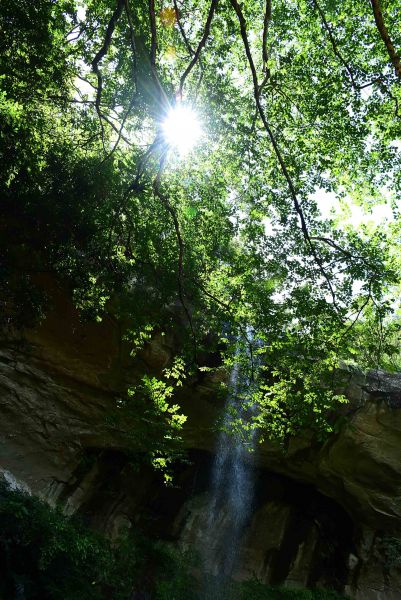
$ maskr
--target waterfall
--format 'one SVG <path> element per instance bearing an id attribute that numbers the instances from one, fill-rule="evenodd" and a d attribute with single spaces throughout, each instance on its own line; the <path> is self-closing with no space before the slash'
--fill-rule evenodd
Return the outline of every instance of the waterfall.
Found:
<path id="1" fill-rule="evenodd" d="M 208 509 L 208 517 L 204 540 L 203 560 L 205 569 L 208 573 L 222 578 L 231 576 L 238 565 L 239 551 L 242 537 L 252 508 L 254 489 L 254 476 L 251 452 L 254 448 L 256 440 L 255 430 L 251 430 L 245 437 L 242 426 L 246 424 L 255 409 L 244 398 L 248 400 L 251 383 L 249 378 L 245 377 L 237 362 L 232 369 L 222 422 L 217 444 L 211 479 L 211 496 Z"/>

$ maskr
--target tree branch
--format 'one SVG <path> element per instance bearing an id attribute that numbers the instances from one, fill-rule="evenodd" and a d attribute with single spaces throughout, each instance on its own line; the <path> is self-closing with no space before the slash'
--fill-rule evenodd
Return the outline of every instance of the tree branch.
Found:
<path id="1" fill-rule="evenodd" d="M 265 114 L 260 99 L 260 88 L 255 66 L 250 48 L 246 30 L 246 22 L 240 6 L 237 0 L 230 0 L 239 20 L 241 35 L 251 72 L 252 76 L 255 102 L 262 122 L 271 142 L 282 172 L 286 180 L 294 206 L 296 212 L 300 220 L 301 230 L 319 269 L 326 282 L 331 295 L 334 307 L 338 310 L 335 293 L 329 277 L 326 272 L 310 236 L 302 209 L 298 199 L 296 190 L 283 158 L 282 154 Z"/>
<path id="2" fill-rule="evenodd" d="M 179 9 L 177 4 L 177 0 L 174 0 L 174 6 L 176 13 L 176 18 L 179 30 L 183 39 L 186 48 L 190 57 L 193 57 L 195 53 L 190 43 L 183 27 L 181 21 L 179 14 Z M 201 57 L 198 58 L 199 66 L 201 71 L 199 79 L 196 88 L 195 97 L 196 97 L 203 79 L 204 75 L 204 67 L 202 62 Z"/>
<path id="3" fill-rule="evenodd" d="M 272 9 L 271 4 L 271 0 L 266 0 L 265 12 L 264 17 L 264 24 L 262 40 L 262 51 L 263 69 L 266 74 L 268 67 L 268 57 L 267 42 L 268 30 L 271 19 Z"/>
<path id="4" fill-rule="evenodd" d="M 118 137 L 118 139 L 123 139 L 126 144 L 130 146 L 132 146 L 132 142 L 122 133 L 122 128 L 117 127 L 109 118 L 106 114 L 102 112 L 100 108 L 99 107 L 98 113 L 99 117 L 103 122 L 103 120 L 117 133 Z"/>
<path id="5" fill-rule="evenodd" d="M 156 70 L 157 39 L 156 19 L 155 12 L 155 4 L 154 0 L 149 0 L 149 15 L 151 34 L 151 44 L 150 61 L 152 70 Z"/>
<path id="6" fill-rule="evenodd" d="M 183 88 L 187 77 L 199 59 L 202 50 L 205 45 L 210 34 L 210 28 L 218 2 L 218 0 L 212 0 L 209 10 L 203 34 L 201 39 L 191 61 L 181 77 L 179 86 L 178 95 L 180 97 L 182 96 Z"/>
<path id="7" fill-rule="evenodd" d="M 156 25 L 155 4 L 155 0 L 149 0 L 149 18 L 151 33 L 150 65 L 152 78 L 156 88 L 159 94 L 159 102 L 163 98 L 168 103 L 164 90 L 159 80 L 156 65 L 157 51 L 158 47 L 157 40 L 157 29 Z"/>
<path id="8" fill-rule="evenodd" d="M 177 4 L 177 0 L 174 0 L 174 7 L 176 15 L 176 18 L 179 30 L 184 41 L 184 43 L 190 56 L 194 56 L 195 52 L 191 46 L 190 43 L 182 26 L 181 20 L 179 16 L 179 9 Z"/>
<path id="9" fill-rule="evenodd" d="M 337 43 L 333 34 L 330 26 L 317 0 L 312 0 L 315 6 L 319 13 L 321 20 L 326 31 L 329 37 L 335 55 L 344 66 L 348 74 L 351 81 L 352 86 L 355 89 L 359 89 L 359 87 L 356 83 L 353 73 L 350 67 L 347 62 L 342 55 L 338 47 Z"/>
<path id="10" fill-rule="evenodd" d="M 132 145 L 126 136 L 124 136 L 123 132 L 125 124 L 135 104 L 136 99 L 136 95 L 134 94 L 126 111 L 123 117 L 119 128 L 110 121 L 100 109 L 100 105 L 96 107 L 99 118 L 105 120 L 114 130 L 117 134 L 117 138 L 110 152 L 108 152 L 101 162 L 101 165 L 112 156 L 119 144 L 122 138 L 128 145 Z M 136 89 L 136 49 L 133 24 L 129 4 L 129 0 L 124 0 L 124 5 L 130 32 L 130 41 L 133 57 L 133 77 Z"/>
<path id="11" fill-rule="evenodd" d="M 96 99 L 95 104 L 98 111 L 100 108 L 101 97 L 102 91 L 102 76 L 98 65 L 107 53 L 111 43 L 112 38 L 117 22 L 121 15 L 124 5 L 124 0 L 117 0 L 117 6 L 111 17 L 107 27 L 104 42 L 92 61 L 92 71 L 96 74 L 98 81 Z"/>
<path id="12" fill-rule="evenodd" d="M 179 251 L 177 277 L 178 291 L 179 299 L 187 318 L 191 331 L 193 337 L 195 357 L 196 359 L 197 351 L 197 342 L 191 315 L 186 303 L 183 282 L 183 264 L 185 248 L 176 211 L 170 203 L 168 198 L 161 190 L 161 178 L 166 158 L 166 154 L 164 154 L 160 160 L 159 169 L 153 183 L 153 190 L 156 197 L 160 200 L 171 217 L 173 222 Z"/>
<path id="13" fill-rule="evenodd" d="M 352 260 L 359 260 L 364 263 L 366 267 L 367 267 L 373 271 L 375 270 L 371 264 L 362 256 L 353 254 L 349 251 L 343 248 L 333 240 L 329 238 L 321 236 L 311 236 L 311 240 L 320 241 L 328 245 L 342 253 L 343 255 Z"/>
<path id="14" fill-rule="evenodd" d="M 395 73 L 397 77 L 401 78 L 401 59 L 394 46 L 391 39 L 385 24 L 379 0 L 371 0 L 372 7 L 375 21 L 377 28 L 384 43 L 391 61 L 395 70 Z"/>
<path id="15" fill-rule="evenodd" d="M 133 62 L 133 77 L 135 85 L 135 89 L 137 89 L 136 72 L 137 74 L 137 54 L 133 22 L 129 2 L 129 0 L 125 0 L 124 4 L 125 6 L 125 11 L 127 18 L 129 26 L 130 36 L 130 43 L 132 52 Z"/>
<path id="16" fill-rule="evenodd" d="M 373 301 L 372 293 L 371 289 L 372 285 L 372 279 L 371 281 L 370 279 L 369 284 L 368 294 L 365 300 L 360 307 L 356 314 L 355 318 L 351 323 L 345 330 L 340 337 L 340 341 L 344 339 L 344 338 L 355 325 L 359 319 L 360 316 L 365 308 L 371 300 Z"/>
<path id="17" fill-rule="evenodd" d="M 193 283 L 209 298 L 212 300 L 225 311 L 230 315 L 234 317 L 234 313 L 230 305 L 232 301 L 231 298 L 230 303 L 226 303 L 207 290 L 207 288 L 197 279 L 190 278 Z M 240 331 L 248 346 L 250 353 L 251 361 L 252 379 L 254 374 L 254 363 L 253 354 L 252 339 L 249 338 L 246 326 L 245 328 L 241 323 L 237 323 L 239 331 Z"/>
<path id="18" fill-rule="evenodd" d="M 128 145 L 133 145 L 123 133 L 124 127 L 127 120 L 135 104 L 136 99 L 136 95 L 133 96 L 124 116 L 118 129 L 113 123 L 108 121 L 112 127 L 117 133 L 117 138 L 112 148 L 108 154 L 103 159 L 101 164 L 110 158 L 113 154 L 117 148 L 122 138 Z M 104 116 L 102 113 L 102 119 Z"/>
<path id="19" fill-rule="evenodd" d="M 103 80 L 101 72 L 98 65 L 107 53 L 111 43 L 113 33 L 117 22 L 121 15 L 124 5 L 124 0 L 117 0 L 117 6 L 111 17 L 107 27 L 104 42 L 92 61 L 92 69 L 97 77 L 97 84 L 95 104 L 96 111 L 98 115 L 101 128 L 103 149 L 105 150 L 104 129 L 102 118 L 104 118 L 100 108 L 102 91 L 103 89 Z"/>
<path id="20" fill-rule="evenodd" d="M 108 239 L 108 253 L 110 254 L 111 251 L 113 234 L 116 228 L 117 222 L 123 212 L 127 207 L 131 194 L 143 191 L 144 187 L 141 180 L 146 168 L 148 162 L 153 153 L 160 147 L 160 139 L 157 135 L 155 139 L 150 145 L 147 150 L 139 160 L 137 165 L 135 177 L 127 188 L 124 194 L 120 205 L 115 213 L 110 227 Z"/>

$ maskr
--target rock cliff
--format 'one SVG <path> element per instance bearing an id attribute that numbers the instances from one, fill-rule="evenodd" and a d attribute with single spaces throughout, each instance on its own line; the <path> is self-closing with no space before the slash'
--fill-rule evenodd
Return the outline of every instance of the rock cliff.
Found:
<path id="1" fill-rule="evenodd" d="M 121 333 L 112 319 L 99 324 L 82 324 L 62 290 L 53 289 L 54 310 L 40 326 L 21 335 L 4 336 L 0 349 L 0 467 L 9 481 L 45 498 L 51 505 L 61 501 L 68 513 L 79 511 L 94 525 L 114 538 L 122 528 L 140 525 L 152 535 L 178 543 L 187 548 L 197 548 L 201 539 L 207 504 L 209 471 L 214 449 L 214 422 L 222 407 L 215 395 L 215 382 L 209 378 L 188 383 L 179 396 L 188 419 L 184 435 L 190 461 L 177 467 L 175 487 L 164 487 L 159 475 L 147 467 L 135 465 L 127 455 L 123 437 L 107 424 L 106 414 L 128 383 L 144 372 L 157 372 L 167 364 L 174 348 L 174 340 L 155 337 L 136 360 L 131 360 L 121 343 Z M 344 591 L 359 600 L 391 600 L 401 597 L 401 556 L 397 555 L 401 530 L 401 376 L 375 372 L 365 375 L 349 372 L 343 386 L 350 401 L 341 431 L 320 445 L 306 438 L 293 440 L 285 452 L 271 444 L 263 444 L 255 457 L 256 497 L 241 545 L 237 578 L 256 576 L 265 582 L 298 586 L 325 585 Z"/>

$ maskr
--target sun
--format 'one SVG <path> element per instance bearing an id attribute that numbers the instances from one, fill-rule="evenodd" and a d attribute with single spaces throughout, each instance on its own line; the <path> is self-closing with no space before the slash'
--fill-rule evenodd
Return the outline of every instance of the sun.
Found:
<path id="1" fill-rule="evenodd" d="M 172 148 L 176 149 L 178 153 L 182 156 L 189 153 L 198 142 L 202 136 L 202 127 L 194 110 L 188 106 L 181 105 L 177 105 L 171 108 L 162 124 L 162 132 L 165 142 Z"/>

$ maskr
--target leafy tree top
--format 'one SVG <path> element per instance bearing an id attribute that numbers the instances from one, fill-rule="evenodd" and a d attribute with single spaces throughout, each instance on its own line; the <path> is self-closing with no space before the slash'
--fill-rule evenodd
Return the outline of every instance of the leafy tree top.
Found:
<path id="1" fill-rule="evenodd" d="M 102 0 L 84 2 L 40 0 L 34 3 L 3 3 L 0 12 L 1 51 L 1 185 L 6 218 L 2 281 L 9 317 L 23 297 L 33 304 L 29 291 L 36 272 L 46 269 L 69 276 L 77 304 L 100 318 L 111 297 L 118 317 L 134 320 L 133 330 L 168 329 L 180 317 L 187 342 L 188 361 L 197 364 L 211 332 L 232 357 L 233 338 L 252 372 L 262 371 L 266 393 L 261 395 L 259 420 L 268 430 L 279 414 L 280 436 L 318 421 L 338 397 L 324 392 L 329 377 L 341 359 L 365 360 L 366 366 L 390 365 L 398 334 L 396 297 L 399 283 L 399 257 L 396 250 L 400 235 L 397 200 L 401 186 L 399 144 L 401 87 L 400 0 L 333 2 L 329 0 L 206 1 Z M 187 156 L 179 156 L 163 137 L 163 123 L 170 110 L 180 104 L 196 111 L 203 128 L 202 140 Z M 337 207 L 358 206 L 366 211 L 386 203 L 392 208 L 393 221 L 376 226 L 341 222 L 340 211 L 321 211 L 327 202 Z"/>

